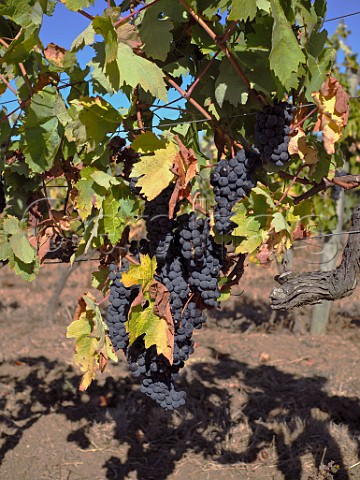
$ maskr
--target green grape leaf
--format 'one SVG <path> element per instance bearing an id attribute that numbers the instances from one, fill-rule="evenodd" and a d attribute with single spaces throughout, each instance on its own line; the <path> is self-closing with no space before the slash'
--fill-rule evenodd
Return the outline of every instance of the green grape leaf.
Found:
<path id="1" fill-rule="evenodd" d="M 237 106 L 246 104 L 248 97 L 248 90 L 231 64 L 227 59 L 222 59 L 220 66 L 220 72 L 215 83 L 215 98 L 220 107 L 223 107 L 225 101 L 229 102 L 236 107 Z"/>
<path id="2" fill-rule="evenodd" d="M 163 61 L 165 61 L 170 50 L 170 46 L 173 39 L 171 32 L 174 27 L 172 22 L 167 18 L 159 18 L 159 13 L 157 9 L 153 8 L 149 8 L 145 12 L 141 20 L 140 28 L 138 29 L 140 37 L 143 42 L 143 46 L 142 48 L 147 57 Z"/>
<path id="3" fill-rule="evenodd" d="M 273 227 L 276 233 L 277 233 L 284 230 L 289 232 L 289 226 L 284 215 L 280 212 L 276 212 L 273 214 L 273 218 L 271 223 L 271 227 Z"/>
<path id="4" fill-rule="evenodd" d="M 26 162 L 34 172 L 41 173 L 49 169 L 52 165 L 60 146 L 63 132 L 63 128 L 56 115 L 56 108 L 59 104 L 59 95 L 54 86 L 48 86 L 39 92 L 33 95 L 27 113 L 24 117 L 23 122 L 22 131 L 25 142 L 24 154 Z"/>
<path id="5" fill-rule="evenodd" d="M 92 146 L 95 146 L 105 140 L 106 134 L 115 132 L 122 120 L 121 115 L 116 111 L 114 107 L 105 100 L 99 97 L 87 97 L 80 100 L 72 100 L 71 104 L 77 112 L 80 124 L 79 128 L 84 127 L 86 132 L 85 137 Z"/>
<path id="6" fill-rule="evenodd" d="M 68 326 L 67 330 L 66 337 L 75 339 L 74 350 L 75 348 L 74 363 L 79 366 L 83 374 L 80 386 L 80 390 L 86 390 L 95 377 L 97 370 L 103 371 L 109 360 L 118 361 L 116 354 L 114 352 L 110 341 L 106 334 L 107 327 L 102 317 L 99 307 L 95 302 L 95 298 L 89 293 L 85 293 L 78 301 L 78 306 L 75 312 L 73 322 Z"/>
<path id="7" fill-rule="evenodd" d="M 126 84 L 135 87 L 141 84 L 142 89 L 150 93 L 161 100 L 167 101 L 167 92 L 164 80 L 164 75 L 159 67 L 155 64 L 135 54 L 131 48 L 127 45 L 120 43 L 118 46 L 118 53 L 117 62 L 120 74 L 120 81 L 121 85 Z"/>
<path id="8" fill-rule="evenodd" d="M 0 7 L 0 14 L 12 20 L 17 24 L 23 27 L 28 27 L 34 25 L 40 27 L 42 22 L 43 10 L 39 1 L 31 2 L 28 0 L 6 0 L 6 2 L 1 2 Z"/>
<path id="9" fill-rule="evenodd" d="M 241 240 L 235 242 L 236 244 L 236 253 L 252 253 L 262 244 L 263 238 L 260 222 L 253 217 L 247 215 L 246 207 L 241 202 L 235 206 L 234 214 L 231 218 L 232 221 L 237 224 L 232 233 L 232 237 L 241 237 Z"/>
<path id="10" fill-rule="evenodd" d="M 297 72 L 300 64 L 305 62 L 305 56 L 286 17 L 280 0 L 271 0 L 271 9 L 274 19 L 274 23 L 272 37 L 272 47 L 269 58 L 270 62 L 270 68 L 278 78 L 282 85 L 287 88 L 293 72 Z"/>
<path id="11" fill-rule="evenodd" d="M 15 274 L 21 277 L 28 282 L 32 282 L 38 276 L 40 269 L 40 261 L 38 257 L 35 257 L 33 262 L 29 263 L 22 262 L 21 260 L 14 256 L 9 258 L 9 263 L 10 267 L 15 271 Z"/>
<path id="12" fill-rule="evenodd" d="M 247 19 L 252 20 L 256 16 L 257 8 L 257 2 L 254 0 L 233 0 L 230 13 L 227 20 L 242 20 L 246 21 Z"/>
<path id="13" fill-rule="evenodd" d="M 14 254 L 18 259 L 24 263 L 29 264 L 34 262 L 36 256 L 36 252 L 34 248 L 30 244 L 26 235 L 23 231 L 18 233 L 14 234 L 9 237 L 9 243 L 12 250 Z"/>
<path id="14" fill-rule="evenodd" d="M 119 180 L 111 175 L 110 175 L 105 172 L 98 170 L 91 174 L 91 178 L 99 185 L 104 188 L 109 189 L 111 185 L 118 184 Z"/>
<path id="15" fill-rule="evenodd" d="M 95 31 L 91 22 L 86 29 L 78 35 L 72 43 L 71 47 L 71 51 L 75 51 L 75 52 L 83 48 L 88 45 L 92 45 L 94 43 L 95 39 Z"/>
<path id="16" fill-rule="evenodd" d="M 110 243 L 114 245 L 120 241 L 124 226 L 125 226 L 125 220 L 119 213 L 120 207 L 120 203 L 110 194 L 104 199 L 103 206 L 103 213 L 102 226 L 104 233 L 108 236 Z"/>
<path id="17" fill-rule="evenodd" d="M 103 36 L 105 43 L 105 63 L 107 64 L 116 60 L 117 56 L 118 40 L 117 34 L 112 21 L 110 17 L 97 16 L 93 19 L 92 24 L 93 28 L 96 34 L 100 34 Z"/>
<path id="18" fill-rule="evenodd" d="M 94 5 L 94 0 L 60 0 L 69 10 L 76 11 L 86 8 L 87 8 L 91 5 Z"/>
<path id="19" fill-rule="evenodd" d="M 152 132 L 149 131 L 137 136 L 133 141 L 131 145 L 132 149 L 139 152 L 144 153 L 154 152 L 156 150 L 162 149 L 166 148 L 166 142 L 164 139 L 160 139 Z"/>
<path id="20" fill-rule="evenodd" d="M 156 150 L 153 155 L 143 155 L 138 163 L 134 165 L 131 175 L 132 178 L 137 177 L 141 177 L 137 182 L 137 186 L 141 188 L 141 193 L 145 195 L 149 201 L 158 196 L 171 182 L 174 179 L 174 175 L 171 171 L 176 158 L 179 154 L 179 153 L 174 143 L 168 143 L 165 148 Z"/>
<path id="21" fill-rule="evenodd" d="M 132 308 L 128 322 L 129 341 L 131 345 L 139 337 L 143 336 L 146 349 L 154 345 L 156 346 L 157 354 L 162 355 L 172 364 L 173 360 L 174 336 L 170 329 L 166 320 L 157 316 L 154 312 L 155 302 L 150 302 L 147 308 L 143 309 L 142 305 L 138 305 Z"/>
<path id="22" fill-rule="evenodd" d="M 130 287 L 133 285 L 140 285 L 142 289 L 143 293 L 149 291 L 150 287 L 154 280 L 154 276 L 157 266 L 155 257 L 151 258 L 147 255 L 140 255 L 140 265 L 131 264 L 127 272 L 123 273 L 122 277 L 122 281 L 125 287 Z"/>
<path id="23" fill-rule="evenodd" d="M 79 181 L 74 185 L 75 189 L 73 192 L 73 201 L 74 201 L 79 214 L 82 219 L 84 219 L 90 215 L 92 211 L 93 207 L 99 208 L 101 206 L 103 198 L 105 195 L 106 190 L 101 187 L 96 188 L 96 183 L 92 177 L 95 170 L 93 167 L 85 167 L 81 172 L 81 177 Z"/>

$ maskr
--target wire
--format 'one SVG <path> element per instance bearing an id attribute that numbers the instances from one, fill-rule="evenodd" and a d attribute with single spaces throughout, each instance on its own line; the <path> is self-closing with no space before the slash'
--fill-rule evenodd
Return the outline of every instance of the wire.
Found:
<path id="1" fill-rule="evenodd" d="M 324 23 L 325 23 L 338 20 L 341 19 L 360 14 L 360 11 L 356 11 L 358 12 L 352 12 L 354 13 L 347 14 L 340 16 L 324 20 L 323 24 Z"/>
<path id="2" fill-rule="evenodd" d="M 360 234 L 360 230 L 352 230 L 348 231 L 335 233 L 323 234 L 316 236 L 310 236 L 309 238 L 299 239 L 295 240 L 294 242 L 314 240 L 315 239 L 322 239 L 325 237 L 330 237 L 342 235 L 359 234 Z M 74 260 L 74 263 L 84 262 L 95 261 L 99 261 L 102 257 L 98 257 L 96 258 L 82 259 L 78 259 Z M 43 263 L 48 265 L 61 264 L 67 263 L 69 262 L 64 262 L 60 260 L 58 261 L 44 261 Z"/>

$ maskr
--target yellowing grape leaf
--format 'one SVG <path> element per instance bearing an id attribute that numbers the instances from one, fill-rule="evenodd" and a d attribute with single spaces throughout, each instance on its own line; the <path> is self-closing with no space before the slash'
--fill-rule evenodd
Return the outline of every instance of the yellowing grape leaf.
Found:
<path id="1" fill-rule="evenodd" d="M 75 338 L 74 349 L 75 347 L 74 363 L 79 366 L 83 374 L 80 386 L 80 390 L 86 390 L 94 378 L 97 370 L 103 371 L 109 359 L 117 362 L 117 357 L 114 352 L 110 341 L 106 334 L 107 327 L 102 318 L 100 310 L 98 306 L 95 302 L 95 298 L 89 293 L 85 293 L 78 301 L 78 305 L 75 312 L 73 321 L 67 329 L 66 338 Z"/>
<path id="2" fill-rule="evenodd" d="M 306 144 L 306 135 L 304 131 L 301 127 L 296 128 L 296 132 L 290 139 L 288 150 L 291 155 L 297 154 L 305 165 L 315 165 L 318 161 L 318 153 L 316 149 Z"/>
<path id="3" fill-rule="evenodd" d="M 163 318 L 161 318 L 154 313 L 155 302 L 149 302 L 148 308 L 143 309 L 143 305 L 138 305 L 133 308 L 132 309 L 128 323 L 129 341 L 131 345 L 139 336 L 144 336 L 145 348 L 149 348 L 155 344 L 157 352 L 158 355 L 162 354 L 172 364 L 173 360 L 174 338 L 173 330 L 170 329 L 167 321 Z"/>
<path id="4" fill-rule="evenodd" d="M 158 196 L 171 182 L 174 178 L 174 175 L 171 170 L 176 159 L 179 153 L 174 143 L 168 143 L 165 148 L 161 149 L 155 150 L 154 155 L 144 155 L 138 163 L 134 165 L 131 175 L 131 177 L 140 178 L 137 182 L 137 187 L 141 187 L 141 193 L 145 195 L 149 201 Z"/>
<path id="5" fill-rule="evenodd" d="M 123 273 L 122 277 L 122 281 L 125 287 L 129 287 L 133 285 L 140 285 L 143 292 L 148 291 L 153 280 L 154 274 L 156 270 L 157 264 L 155 258 L 151 258 L 147 255 L 140 255 L 140 265 L 136 265 L 132 264 L 129 267 L 128 272 Z"/>
<path id="6" fill-rule="evenodd" d="M 340 83 L 333 77 L 329 76 L 319 92 L 311 93 L 314 101 L 318 107 L 318 119 L 314 129 L 314 131 L 321 131 L 325 149 L 328 154 L 335 154 L 335 148 L 334 144 L 338 141 L 342 134 L 342 129 L 346 126 L 349 113 L 349 96 L 344 90 Z"/>

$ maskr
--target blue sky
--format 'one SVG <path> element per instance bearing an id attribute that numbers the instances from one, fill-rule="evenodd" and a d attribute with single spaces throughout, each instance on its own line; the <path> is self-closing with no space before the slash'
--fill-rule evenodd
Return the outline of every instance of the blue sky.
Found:
<path id="1" fill-rule="evenodd" d="M 69 49 L 74 38 L 88 26 L 89 20 L 78 13 L 69 11 L 58 1 L 52 18 L 45 15 L 40 35 L 44 46 L 51 42 L 63 47 Z M 360 10 L 360 0 L 328 0 L 327 19 L 355 12 Z M 352 32 L 348 39 L 347 43 L 351 46 L 353 50 L 360 53 L 360 15 L 355 15 L 345 19 L 345 22 Z M 107 2 L 103 0 L 95 0 L 95 5 L 85 10 L 92 15 L 101 14 L 104 8 L 106 8 Z M 86 63 L 92 58 L 93 50 L 88 46 L 84 51 L 80 52 L 78 57 L 81 63 Z M 338 19 L 325 25 L 330 34 L 334 32 L 339 21 Z M 1 101 L 13 100 L 14 96 L 8 91 L 1 97 Z M 174 98 L 171 95 L 170 99 Z M 167 115 L 168 119 L 171 116 Z"/>

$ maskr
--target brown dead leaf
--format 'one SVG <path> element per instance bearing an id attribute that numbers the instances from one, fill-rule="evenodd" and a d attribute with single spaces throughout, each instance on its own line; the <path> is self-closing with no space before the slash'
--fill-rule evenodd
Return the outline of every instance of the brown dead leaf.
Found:
<path id="1" fill-rule="evenodd" d="M 47 73 L 43 73 L 39 74 L 38 79 L 33 88 L 33 92 L 36 93 L 42 90 L 45 86 L 50 85 L 58 84 L 60 77 L 58 73 L 54 72 L 45 72 Z"/>
<path id="2" fill-rule="evenodd" d="M 45 49 L 44 50 L 44 54 L 46 59 L 50 62 L 57 66 L 61 67 L 63 66 L 66 49 L 57 45 L 53 43 L 49 43 Z"/>
<path id="3" fill-rule="evenodd" d="M 155 287 L 157 292 L 155 300 L 154 313 L 158 316 L 165 319 L 167 322 L 169 327 L 170 333 L 173 337 L 174 333 L 174 327 L 173 320 L 170 309 L 170 293 L 162 283 L 155 281 L 156 287 Z"/>
<path id="4" fill-rule="evenodd" d="M 40 260 L 40 263 L 42 263 L 46 255 L 50 250 L 51 246 L 51 239 L 55 236 L 55 232 L 53 227 L 47 227 L 42 233 L 42 234 L 38 240 L 38 256 Z"/>
<path id="5" fill-rule="evenodd" d="M 260 266 L 264 268 L 269 268 L 272 261 L 272 251 L 270 250 L 269 249 L 267 244 L 263 244 L 260 249 L 256 256 L 260 263 Z"/>
<path id="6" fill-rule="evenodd" d="M 292 233 L 292 238 L 295 242 L 295 240 L 299 240 L 304 238 L 308 238 L 310 236 L 310 232 L 307 231 L 304 225 L 300 222 L 297 223 L 296 227 Z"/>
<path id="7" fill-rule="evenodd" d="M 333 77 L 329 76 L 319 92 L 311 93 L 314 101 L 318 107 L 318 119 L 314 129 L 314 131 L 321 131 L 326 152 L 329 154 L 335 153 L 335 144 L 341 137 L 343 128 L 347 125 L 347 123 L 349 112 L 349 96 L 344 90 L 338 80 Z"/>
<path id="8" fill-rule="evenodd" d="M 126 23 L 117 28 L 117 34 L 119 43 L 125 43 L 133 49 L 139 49 L 143 43 L 139 35 L 135 26 L 129 23 Z"/>
<path id="9" fill-rule="evenodd" d="M 178 177 L 169 203 L 169 218 L 173 218 L 174 211 L 177 203 L 184 198 L 191 200 L 190 195 L 191 188 L 190 185 L 190 181 L 195 177 L 199 170 L 198 167 L 198 161 L 192 149 L 187 149 L 177 134 L 176 134 L 175 139 L 180 149 L 180 154 L 175 157 L 172 170 L 171 171 Z"/>
<path id="10" fill-rule="evenodd" d="M 306 144 L 306 135 L 304 130 L 300 127 L 298 127 L 291 137 L 289 143 L 288 150 L 291 155 L 297 154 L 305 165 L 316 165 L 318 161 L 318 153 L 316 149 Z"/>

